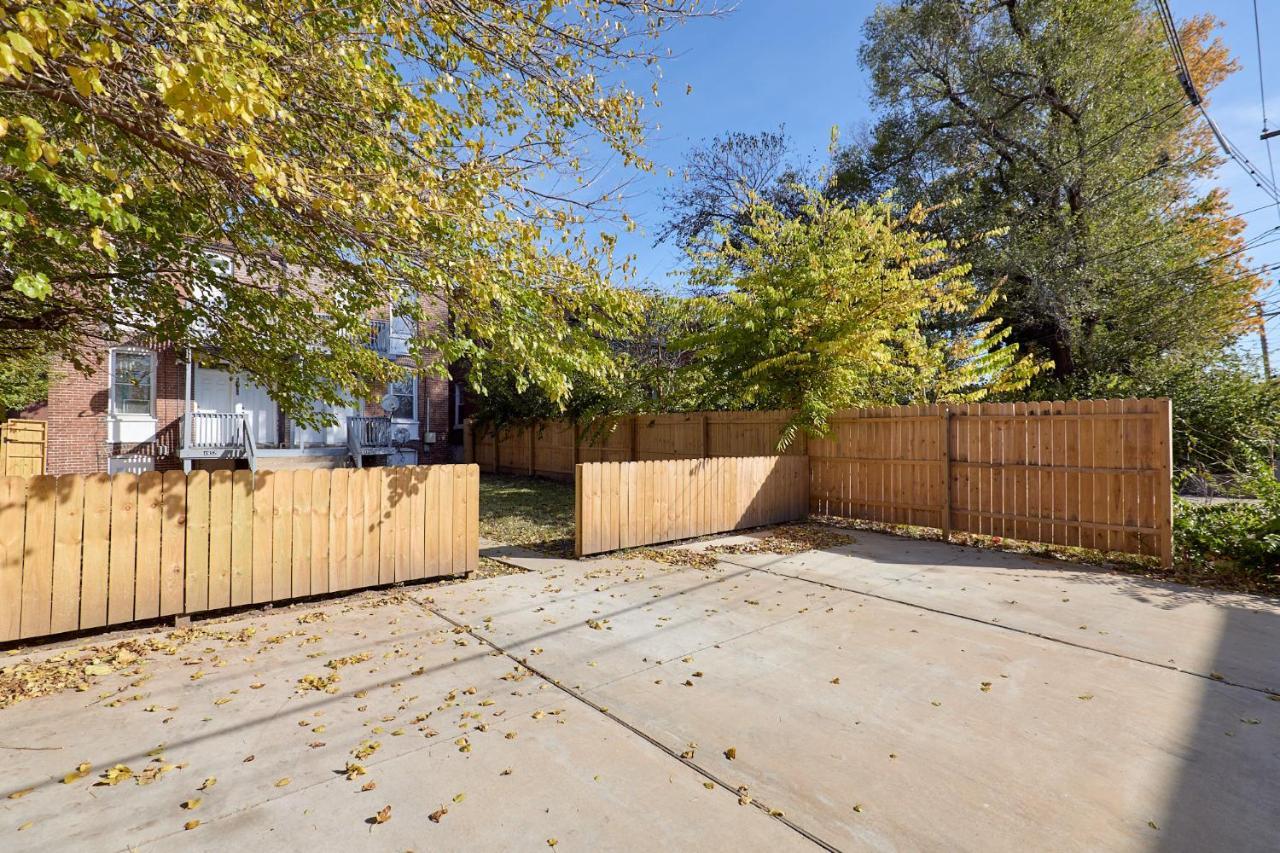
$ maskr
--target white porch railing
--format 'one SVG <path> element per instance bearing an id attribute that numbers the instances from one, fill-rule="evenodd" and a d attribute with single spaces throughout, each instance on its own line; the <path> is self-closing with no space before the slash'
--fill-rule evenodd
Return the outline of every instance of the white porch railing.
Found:
<path id="1" fill-rule="evenodd" d="M 246 412 L 190 412 L 183 417 L 183 457 L 187 459 L 210 458 L 247 458 L 251 470 L 256 470 L 256 445 Z"/>
<path id="2" fill-rule="evenodd" d="M 358 468 L 363 467 L 363 456 L 389 453 L 390 446 L 390 418 L 385 416 L 354 416 L 347 418 L 347 436 L 348 448 L 353 464 Z"/>

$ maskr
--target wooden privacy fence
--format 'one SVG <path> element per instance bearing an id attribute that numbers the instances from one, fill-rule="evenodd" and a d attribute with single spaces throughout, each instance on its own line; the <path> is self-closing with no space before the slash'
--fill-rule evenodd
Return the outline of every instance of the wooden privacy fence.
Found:
<path id="1" fill-rule="evenodd" d="M 395 582 L 462 574 L 474 569 L 478 561 L 478 470 L 473 464 L 336 470 L 151 472 L 143 474 L 0 477 L 0 642 L 242 605 L 280 601 Z"/>
<path id="2" fill-rule="evenodd" d="M 1172 561 L 1171 407 L 1168 399 L 1126 399 L 1120 400 L 877 408 L 843 412 L 833 421 L 827 437 L 809 442 L 811 511 L 820 514 L 941 528 L 948 536 L 953 530 L 1047 543 L 1158 556 L 1165 566 Z"/>
<path id="3" fill-rule="evenodd" d="M 631 416 L 611 421 L 577 424 L 566 420 L 541 422 L 530 425 L 512 425 L 496 430 L 465 425 L 466 460 L 476 462 L 483 471 L 572 479 L 575 465 L 588 462 L 622 462 L 686 458 L 731 457 L 775 455 L 779 433 L 790 416 L 790 412 L 762 411 L 758 412 L 704 412 Z M 803 435 L 786 451 L 786 455 L 804 456 L 806 448 Z"/>
<path id="4" fill-rule="evenodd" d="M 661 461 L 585 463 L 576 466 L 576 553 L 583 555 L 801 519 L 808 514 L 808 459 L 802 455 L 757 457 L 688 459 Z"/>
<path id="5" fill-rule="evenodd" d="M 1168 398 L 1118 400 L 884 407 L 839 412 L 825 438 L 797 441 L 787 452 L 809 460 L 809 506 L 812 513 L 967 532 L 1096 549 L 1158 556 L 1165 566 L 1172 561 L 1171 406 Z M 567 421 L 506 428 L 497 435 L 469 430 L 468 454 L 486 471 L 560 476 L 582 462 L 772 455 L 789 412 L 722 412 L 642 416 L 620 420 L 609 430 L 576 429 Z M 611 541 L 619 522 L 605 523 L 605 541 Z"/>
<path id="6" fill-rule="evenodd" d="M 47 422 L 31 420 L 10 420 L 0 424 L 0 476 L 32 476 L 44 474 L 46 468 Z"/>

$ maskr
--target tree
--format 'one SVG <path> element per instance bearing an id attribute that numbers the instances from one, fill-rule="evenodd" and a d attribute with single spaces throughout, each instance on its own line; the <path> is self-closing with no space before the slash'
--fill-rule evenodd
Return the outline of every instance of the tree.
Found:
<path id="1" fill-rule="evenodd" d="M 585 422 L 641 412 L 675 412 L 698 408 L 704 401 L 695 394 L 708 383 L 693 378 L 700 372 L 695 353 L 686 347 L 688 337 L 703 326 L 703 313 L 698 302 L 657 291 L 630 291 L 634 303 L 633 322 L 617 329 L 607 343 L 613 358 L 614 371 L 603 379 L 581 374 L 571 375 L 571 394 L 563 401 L 552 400 L 544 390 L 511 373 L 492 378 L 483 390 L 473 396 L 478 420 L 489 424 L 571 417 Z"/>
<path id="2" fill-rule="evenodd" d="M 999 0 L 987 3 L 919 0 L 882 5 L 868 20 L 861 58 L 870 71 L 881 117 L 869 140 L 840 154 L 834 192 L 842 197 L 869 198 L 896 186 L 905 202 L 938 205 L 928 224 L 955 242 L 981 291 L 1003 291 L 1002 314 L 1012 329 L 1012 341 L 1054 362 L 1032 393 L 1071 395 L 1103 379 L 1161 360 L 1212 362 L 1239 332 L 1259 277 L 1247 264 L 1243 220 L 1231 215 L 1224 193 L 1201 188 L 1220 162 L 1210 132 L 1185 105 L 1158 19 L 1137 0 Z M 1184 23 L 1180 35 L 1200 92 L 1210 91 L 1236 67 L 1213 33 L 1215 22 L 1207 15 Z"/>
<path id="3" fill-rule="evenodd" d="M 566 398 L 572 373 L 603 377 L 612 366 L 601 332 L 616 324 L 630 303 L 607 284 L 613 270 L 608 241 L 599 249 L 574 236 L 585 214 L 607 203 L 607 196 L 556 193 L 556 176 L 576 173 L 589 136 L 638 166 L 646 99 L 614 81 L 620 68 L 654 69 L 653 39 L 694 12 L 695 0 L 366 0 L 336 4 L 297 0 L 52 0 L 0 6 L 0 258 L 0 359 L 38 348 L 81 365 L 96 342 L 134 335 L 183 346 L 215 344 L 223 359 L 267 387 L 288 411 L 305 420 L 313 397 L 332 403 L 386 379 L 393 367 L 364 348 L 368 312 L 417 294 L 445 303 L 449 322 L 419 316 L 424 335 L 417 353 L 442 372 L 446 363 L 466 357 L 478 384 L 495 370 L 518 373 L 557 401 Z M 236 276 L 221 277 L 204 253 L 212 245 L 235 253 Z"/>
<path id="4" fill-rule="evenodd" d="M 712 240 L 694 258 L 694 282 L 725 294 L 700 300 L 711 318 L 706 330 L 691 339 L 696 365 L 714 385 L 705 396 L 721 395 L 718 402 L 729 408 L 793 409 L 795 413 L 782 437 L 787 444 L 801 428 L 820 435 L 834 411 L 851 406 L 981 400 L 988 393 L 1013 391 L 1025 386 L 1039 368 L 1006 342 L 997 319 L 980 319 L 999 296 L 979 297 L 965 265 L 950 261 L 947 244 L 919 227 L 928 212 L 919 206 L 904 214 L 887 200 L 852 205 L 827 199 L 815 190 L 801 189 L 805 201 L 799 216 L 759 202 L 746 209 L 742 244 Z"/>
<path id="5" fill-rule="evenodd" d="M 21 409 L 45 399 L 47 395 L 50 378 L 49 358 L 37 352 L 0 358 L 0 420 L 8 413 Z"/>
<path id="6" fill-rule="evenodd" d="M 657 235 L 657 242 L 671 241 L 686 253 L 696 249 L 723 229 L 724 239 L 735 244 L 745 239 L 744 228 L 749 222 L 748 211 L 754 203 L 763 202 L 794 214 L 798 213 L 806 199 L 795 187 L 813 181 L 812 171 L 807 164 L 794 158 L 784 126 L 775 130 L 756 133 L 730 132 L 695 147 L 688 152 L 680 172 L 683 183 L 664 193 L 664 208 L 670 218 Z"/>

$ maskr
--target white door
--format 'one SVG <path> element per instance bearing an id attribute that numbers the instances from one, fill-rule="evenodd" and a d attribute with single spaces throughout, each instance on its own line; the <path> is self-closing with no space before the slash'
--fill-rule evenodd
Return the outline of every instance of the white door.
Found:
<path id="1" fill-rule="evenodd" d="M 196 411 L 227 413 L 242 411 L 246 413 L 256 442 L 259 446 L 269 446 L 277 444 L 277 406 L 265 389 L 253 383 L 243 376 L 234 375 L 222 370 L 195 367 L 193 403 Z"/>
<path id="2" fill-rule="evenodd" d="M 363 405 L 356 404 L 341 406 L 327 406 L 317 403 L 314 407 L 316 411 L 326 411 L 330 413 L 334 422 L 328 426 L 318 428 L 294 426 L 294 442 L 297 447 L 318 446 L 345 446 L 347 439 L 347 418 L 362 415 Z"/>
<path id="3" fill-rule="evenodd" d="M 260 446 L 272 446 L 277 444 L 277 405 L 265 389 L 242 376 L 236 384 L 235 403 L 248 417 L 255 441 Z"/>
<path id="4" fill-rule="evenodd" d="M 216 412 L 234 412 L 234 383 L 231 376 L 225 371 L 200 367 L 196 367 L 194 383 L 194 406 L 197 411 Z"/>

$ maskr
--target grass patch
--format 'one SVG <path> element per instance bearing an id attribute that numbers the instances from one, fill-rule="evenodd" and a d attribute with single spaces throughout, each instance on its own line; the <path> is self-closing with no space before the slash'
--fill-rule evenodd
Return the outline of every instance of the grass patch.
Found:
<path id="1" fill-rule="evenodd" d="M 480 483 L 480 532 L 483 537 L 506 544 L 524 547 L 557 556 L 572 556 L 574 548 L 574 484 L 531 477 L 483 474 Z"/>

